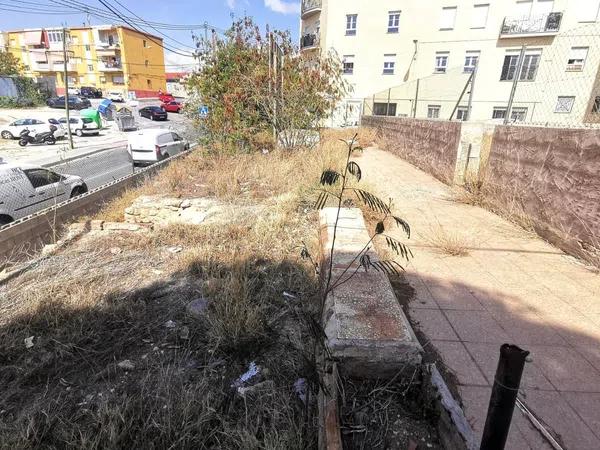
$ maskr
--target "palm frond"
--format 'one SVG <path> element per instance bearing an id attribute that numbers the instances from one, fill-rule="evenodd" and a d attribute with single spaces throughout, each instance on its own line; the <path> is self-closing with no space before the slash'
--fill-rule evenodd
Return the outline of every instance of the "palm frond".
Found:
<path id="1" fill-rule="evenodd" d="M 315 203 L 314 208 L 319 210 L 323 209 L 326 205 L 329 195 L 330 194 L 326 191 L 321 191 L 317 200 Z"/>
<path id="2" fill-rule="evenodd" d="M 396 239 L 386 235 L 386 245 L 391 249 L 398 255 L 402 257 L 408 261 L 409 257 L 413 257 L 412 250 L 411 252 L 410 248 L 400 241 Z"/>
<path id="3" fill-rule="evenodd" d="M 363 147 L 359 146 L 355 146 L 352 148 L 352 152 L 356 152 L 358 151 L 362 153 L 364 152 L 364 151 Z"/>
<path id="4" fill-rule="evenodd" d="M 385 230 L 384 224 L 383 221 L 381 221 L 376 224 L 375 233 L 378 234 L 382 234 Z"/>
<path id="5" fill-rule="evenodd" d="M 324 171 L 323 172 L 320 179 L 320 183 L 323 185 L 330 185 L 330 186 L 334 184 L 339 180 L 340 176 L 340 175 L 337 171 L 330 169 L 328 169 Z"/>
<path id="6" fill-rule="evenodd" d="M 402 266 L 397 262 L 393 260 L 386 260 L 382 261 L 377 261 L 371 262 L 371 267 L 380 272 L 386 273 L 388 275 L 400 275 L 401 271 L 405 270 L 403 266 Z"/>
<path id="7" fill-rule="evenodd" d="M 350 173 L 356 177 L 357 181 L 360 181 L 362 177 L 362 172 L 360 167 L 356 162 L 352 161 L 351 160 L 348 164 L 347 168 L 349 173 Z"/>
<path id="8" fill-rule="evenodd" d="M 371 260 L 370 256 L 366 253 L 365 253 L 360 257 L 359 264 L 366 270 L 364 271 L 368 271 L 368 268 L 371 267 Z"/>
<path id="9" fill-rule="evenodd" d="M 378 197 L 368 192 L 361 189 L 354 188 L 353 190 L 357 196 L 359 200 L 360 200 L 373 211 L 381 213 L 390 214 L 391 212 L 389 206 Z"/>
<path id="10" fill-rule="evenodd" d="M 410 234 L 411 232 L 409 224 L 403 219 L 396 216 L 392 216 L 397 226 L 402 228 L 407 235 L 408 238 L 410 238 Z"/>

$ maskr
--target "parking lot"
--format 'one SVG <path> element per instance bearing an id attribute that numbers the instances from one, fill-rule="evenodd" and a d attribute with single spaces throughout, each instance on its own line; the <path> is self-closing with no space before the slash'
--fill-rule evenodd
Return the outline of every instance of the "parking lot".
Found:
<path id="1" fill-rule="evenodd" d="M 132 131 L 123 132 L 119 131 L 115 121 L 104 122 L 104 126 L 98 136 L 84 136 L 80 137 L 73 135 L 74 150 L 70 150 L 66 139 L 58 140 L 55 145 L 28 145 L 24 147 L 20 147 L 17 139 L 10 140 L 0 139 L 0 157 L 14 163 L 26 163 L 40 165 L 53 165 L 62 161 L 84 156 L 105 149 L 110 149 L 114 152 L 120 150 L 126 159 L 125 149 L 129 133 L 136 132 Z M 116 104 L 118 108 L 122 106 L 128 106 L 133 112 L 137 127 L 141 129 L 148 128 L 169 128 L 183 134 L 189 122 L 183 114 L 169 113 L 167 121 L 154 121 L 139 116 L 137 110 L 141 107 L 161 104 L 158 100 L 148 100 L 140 100 L 139 106 L 135 107 L 125 104 Z M 65 116 L 65 109 L 54 109 L 44 106 L 45 107 L 22 109 L 0 109 L 0 128 L 4 125 L 23 118 L 33 118 L 45 121 L 52 118 L 58 119 Z M 92 99 L 92 108 L 97 107 L 101 99 Z M 70 111 L 70 115 L 74 117 L 79 116 L 79 111 Z"/>

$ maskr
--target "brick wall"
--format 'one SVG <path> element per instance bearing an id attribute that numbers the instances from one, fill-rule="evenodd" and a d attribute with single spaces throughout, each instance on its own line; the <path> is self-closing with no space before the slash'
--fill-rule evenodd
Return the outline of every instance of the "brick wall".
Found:
<path id="1" fill-rule="evenodd" d="M 494 200 L 505 207 L 511 207 L 511 202 L 516 202 L 533 221 L 538 234 L 567 252 L 597 263 L 600 259 L 600 134 L 598 130 L 510 126 L 497 126 L 494 133 L 485 180 L 487 186 L 491 191 Z"/>
<path id="2" fill-rule="evenodd" d="M 451 184 L 454 177 L 457 155 L 461 131 L 461 122 L 415 119 L 395 117 L 363 116 L 360 126 L 375 128 L 377 132 L 377 143 L 379 147 L 395 154 L 446 183 Z"/>

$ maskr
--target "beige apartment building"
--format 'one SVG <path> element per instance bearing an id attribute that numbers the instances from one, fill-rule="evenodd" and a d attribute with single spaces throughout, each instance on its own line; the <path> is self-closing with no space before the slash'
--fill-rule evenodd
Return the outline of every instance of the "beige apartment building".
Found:
<path id="1" fill-rule="evenodd" d="M 363 111 L 368 114 L 467 120 L 504 120 L 568 125 L 572 126 L 600 122 L 600 47 L 599 0 L 412 0 L 377 2 L 362 0 L 303 0 L 301 11 L 301 52 L 335 51 L 343 62 L 345 77 L 352 90 L 335 112 L 332 125 L 355 124 Z"/>

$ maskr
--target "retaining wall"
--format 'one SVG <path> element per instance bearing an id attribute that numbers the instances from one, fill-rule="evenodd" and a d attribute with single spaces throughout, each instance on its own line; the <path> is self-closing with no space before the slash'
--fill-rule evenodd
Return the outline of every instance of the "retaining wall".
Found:
<path id="1" fill-rule="evenodd" d="M 550 128 L 518 126 L 497 126 L 493 136 L 488 165 L 484 180 L 489 196 L 493 196 L 493 200 L 509 208 L 515 201 L 533 221 L 535 229 L 542 237 L 566 251 L 592 262 L 600 262 L 600 134 L 599 130 Z"/>
<path id="2" fill-rule="evenodd" d="M 62 228 L 76 217 L 96 212 L 104 204 L 121 193 L 124 189 L 141 184 L 150 176 L 174 159 L 187 154 L 183 153 L 166 160 L 128 175 L 73 199 L 68 200 L 24 218 L 15 221 L 0 231 L 0 268 L 7 263 L 20 260 L 29 255 L 38 251 L 46 244 L 55 242 L 58 238 Z"/>
<path id="3" fill-rule="evenodd" d="M 394 117 L 371 116 L 364 116 L 361 121 L 361 126 L 376 128 L 378 145 L 382 148 L 399 156 L 412 164 L 446 183 L 451 184 L 454 178 L 461 133 L 461 122 L 455 121 L 430 120 Z"/>

